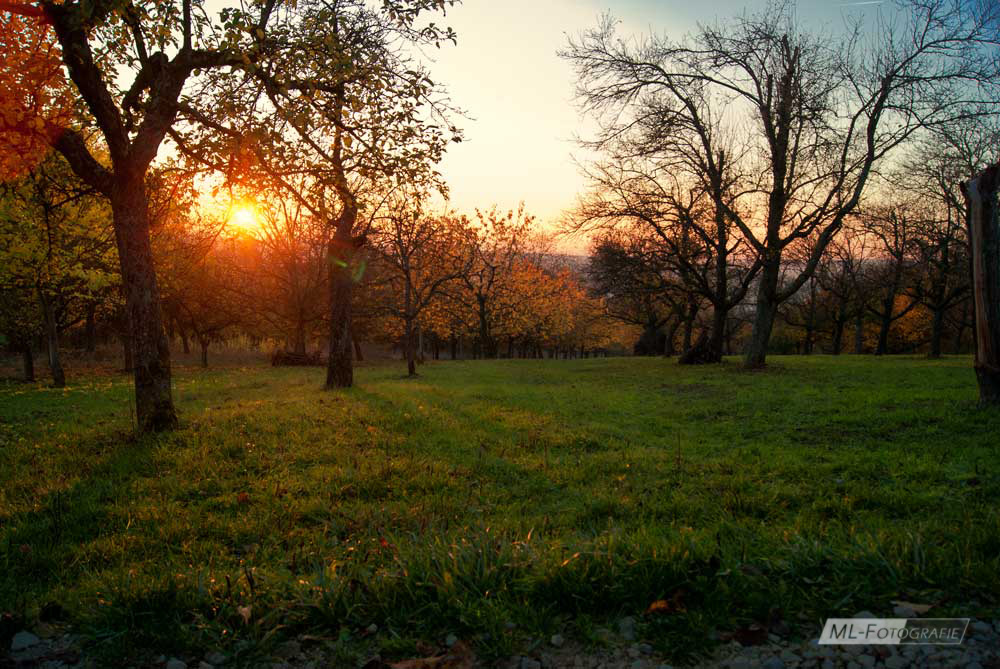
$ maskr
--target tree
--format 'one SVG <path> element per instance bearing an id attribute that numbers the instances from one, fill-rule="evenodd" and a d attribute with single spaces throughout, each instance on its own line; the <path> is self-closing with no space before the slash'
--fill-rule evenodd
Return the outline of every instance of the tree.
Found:
<path id="1" fill-rule="evenodd" d="M 261 49 L 243 80 L 218 75 L 202 99 L 210 114 L 191 108 L 184 111 L 201 122 L 203 133 L 173 134 L 185 153 L 234 178 L 271 188 L 295 200 L 330 229 L 327 252 L 330 340 L 326 388 L 347 387 L 353 383 L 352 352 L 352 292 L 363 271 L 367 228 L 381 207 L 385 193 L 395 185 L 440 185 L 432 166 L 440 159 L 448 142 L 461 140 L 460 130 L 447 121 L 448 105 L 427 72 L 408 55 L 407 46 L 436 44 L 455 35 L 435 24 L 417 30 L 412 24 L 420 8 L 443 8 L 443 2 L 384 3 L 381 12 L 358 0 L 308 1 L 287 9 L 267 34 L 260 33 Z M 225 118 L 227 123 L 212 122 L 211 118 Z"/>
<path id="2" fill-rule="evenodd" d="M 472 259 L 469 246 L 466 242 L 467 219 L 447 214 L 435 216 L 423 212 L 418 195 L 400 195 L 392 199 L 388 214 L 380 219 L 373 231 L 373 246 L 380 260 L 389 270 L 388 280 L 383 284 L 395 298 L 387 300 L 390 313 L 404 323 L 403 343 L 409 377 L 416 375 L 416 356 L 414 348 L 415 328 L 427 308 L 436 298 L 440 298 L 448 283 L 457 281 L 468 272 Z"/>
<path id="3" fill-rule="evenodd" d="M 725 27 L 702 26 L 691 41 L 679 42 L 654 36 L 635 43 L 617 38 L 611 18 L 571 43 L 564 54 L 575 63 L 584 106 L 598 112 L 631 107 L 648 96 L 693 89 L 719 119 L 725 105 L 727 118 L 747 136 L 745 182 L 733 207 L 720 199 L 727 217 L 761 259 L 761 269 L 756 296 L 756 315 L 744 363 L 749 367 L 763 367 L 778 306 L 797 292 L 813 274 L 826 246 L 859 203 L 875 166 L 921 128 L 935 127 L 962 116 L 973 115 L 995 105 L 998 62 L 989 51 L 996 43 L 997 8 L 994 3 L 968 3 L 957 0 L 912 0 L 866 35 L 860 25 L 851 26 L 842 44 L 810 35 L 794 25 L 792 3 L 771 4 L 762 14 L 742 16 Z M 812 254 L 796 274 L 781 282 L 783 251 L 799 239 L 811 239 Z M 642 105 L 624 123 L 642 113 Z"/>
<path id="4" fill-rule="evenodd" d="M 997 119 L 966 119 L 944 126 L 921 138 L 894 179 L 898 186 L 924 201 L 928 216 L 918 230 L 915 239 L 922 268 L 919 297 L 932 314 L 930 357 L 940 357 L 946 315 L 967 300 L 971 287 L 966 225 L 961 215 L 965 206 L 959 186 L 961 181 L 973 178 L 988 165 L 1000 137 Z"/>
<path id="5" fill-rule="evenodd" d="M 498 327 L 509 313 L 512 281 L 517 262 L 526 253 L 535 217 L 525 214 L 522 206 L 517 212 L 509 211 L 504 215 L 493 208 L 487 212 L 476 210 L 476 220 L 471 226 L 467 239 L 471 261 L 462 278 L 465 290 L 454 293 L 455 298 L 474 319 L 474 327 L 478 356 L 494 359 L 498 354 L 497 337 Z"/>
<path id="6" fill-rule="evenodd" d="M 855 353 L 861 353 L 863 349 L 863 326 L 865 310 L 862 286 L 862 271 L 868 257 L 869 241 L 865 235 L 857 234 L 848 226 L 842 229 L 827 248 L 824 258 L 820 263 L 817 269 L 816 277 L 831 304 L 827 314 L 832 327 L 831 338 L 831 352 L 836 356 L 842 352 L 844 344 L 843 339 L 846 326 L 852 319 L 855 324 Z"/>
<path id="7" fill-rule="evenodd" d="M 1000 192 L 1000 163 L 988 168 L 974 178 L 962 183 L 962 192 L 967 202 L 967 222 L 970 245 L 976 342 L 975 365 L 981 404 L 1000 405 L 1000 202 L 997 197 Z"/>
<path id="8" fill-rule="evenodd" d="M 216 119 L 197 110 L 197 92 L 205 93 L 205 86 L 243 76 L 291 90 L 327 91 L 342 109 L 347 105 L 345 74 L 367 58 L 363 42 L 354 53 L 345 53 L 334 29 L 345 2 L 281 4 L 279 0 L 267 0 L 249 9 L 224 8 L 216 22 L 193 0 L 155 4 L 137 4 L 107 0 L 58 2 L 43 0 L 33 4 L 4 1 L 0 9 L 50 24 L 59 44 L 62 61 L 90 116 L 77 122 L 94 125 L 106 144 L 110 165 L 103 164 L 88 147 L 79 129 L 38 117 L 31 124 L 64 156 L 81 179 L 110 199 L 122 274 L 134 360 L 137 416 L 140 431 L 169 429 L 177 423 L 171 394 L 169 348 L 162 321 L 160 298 L 151 250 L 146 175 L 166 135 L 174 130 L 180 111 L 187 122 L 212 124 Z M 432 26 L 420 31 L 412 26 L 421 11 L 442 6 L 432 0 L 384 0 L 384 17 L 406 30 L 440 37 L 442 32 Z M 133 79 L 127 89 L 116 87 L 130 72 Z M 344 206 L 341 219 L 349 219 L 353 206 Z M 357 82 L 373 91 L 375 81 Z M 280 61 L 290 54 L 298 60 Z"/>
<path id="9" fill-rule="evenodd" d="M 112 274 L 116 269 L 109 253 L 113 242 L 106 222 L 106 208 L 74 180 L 64 160 L 53 154 L 16 182 L 3 186 L 0 204 L 0 268 L 4 283 L 11 292 L 21 292 L 22 300 L 29 295 L 35 300 L 47 346 L 48 358 L 54 386 L 63 388 L 65 381 L 59 346 L 60 332 L 83 319 L 85 305 L 98 298 L 112 282 Z M 27 335 L 34 327 L 25 327 L 23 315 L 14 319 L 22 322 L 17 338 L 26 354 L 30 355 L 30 339 Z"/>
<path id="10" fill-rule="evenodd" d="M 872 288 L 872 293 L 865 303 L 868 311 L 878 319 L 879 328 L 875 356 L 888 353 L 890 328 L 894 322 L 904 317 L 921 302 L 917 299 L 900 300 L 913 278 L 915 261 L 914 256 L 915 219 L 919 217 L 912 205 L 897 203 L 888 203 L 867 207 L 860 217 L 861 233 L 872 238 L 875 252 L 862 270 L 867 282 Z"/>
<path id="11" fill-rule="evenodd" d="M 686 292 L 666 266 L 648 232 L 615 230 L 606 232 L 595 239 L 587 273 L 596 293 L 602 296 L 608 316 L 623 323 L 643 328 L 634 352 L 644 355 L 663 354 L 672 355 L 674 337 L 677 329 L 683 321 L 687 302 Z"/>

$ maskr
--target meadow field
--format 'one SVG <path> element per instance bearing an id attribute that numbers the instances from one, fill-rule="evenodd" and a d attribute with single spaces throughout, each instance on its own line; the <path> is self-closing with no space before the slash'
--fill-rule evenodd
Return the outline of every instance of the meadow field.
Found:
<path id="1" fill-rule="evenodd" d="M 449 635 L 468 642 L 482 658 L 502 657 L 558 633 L 587 644 L 603 643 L 602 629 L 627 615 L 637 620 L 637 634 L 670 659 L 689 662 L 721 640 L 755 629 L 787 628 L 792 635 L 813 632 L 825 617 L 865 610 L 889 614 L 895 599 L 932 605 L 934 613 L 996 616 L 1000 602 L 1000 413 L 980 408 L 969 357 L 775 357 L 765 372 L 746 372 L 734 361 L 711 367 L 683 367 L 663 358 L 428 362 L 409 380 L 398 363 L 360 367 L 353 389 L 322 391 L 323 369 L 250 366 L 175 369 L 173 384 L 182 427 L 171 433 L 133 437 L 132 378 L 107 370 L 71 375 L 66 389 L 8 381 L 0 387 L 0 643 L 39 621 L 68 625 L 84 634 L 95 657 L 126 658 L 212 647 L 248 659 L 265 654 L 293 634 L 329 642 L 349 664 L 378 648 L 384 657 L 408 657 Z"/>

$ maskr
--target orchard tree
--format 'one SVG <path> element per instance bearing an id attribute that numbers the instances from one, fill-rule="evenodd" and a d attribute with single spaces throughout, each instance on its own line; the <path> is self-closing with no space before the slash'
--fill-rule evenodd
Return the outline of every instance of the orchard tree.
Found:
<path id="1" fill-rule="evenodd" d="M 205 86 L 245 79 L 265 81 L 267 86 L 309 92 L 323 90 L 342 110 L 348 107 L 346 74 L 368 58 L 366 42 L 353 45 L 356 51 L 346 51 L 337 31 L 340 15 L 360 3 L 283 2 L 270 0 L 240 9 L 226 8 L 214 19 L 200 0 L 157 3 L 116 2 L 111 0 L 14 2 L 3 0 L 0 10 L 36 21 L 32 30 L 15 34 L 13 45 L 4 44 L 4 78 L 11 79 L 10 70 L 20 64 L 8 55 L 34 43 L 41 24 L 50 25 L 58 44 L 58 53 L 83 104 L 73 124 L 62 123 L 45 113 L 17 126 L 41 136 L 64 155 L 78 176 L 110 200 L 132 341 L 138 425 L 141 431 L 171 429 L 177 420 L 171 395 L 169 347 L 164 329 L 150 240 L 149 204 L 145 179 L 166 135 L 177 127 L 181 111 L 188 122 L 212 124 L 215 108 L 203 112 Z M 442 8 L 441 0 L 384 0 L 379 19 L 432 40 L 443 34 L 432 26 L 419 30 L 415 24 L 421 11 Z M 91 129 L 98 131 L 107 149 L 108 159 L 105 163 L 88 147 L 85 137 Z M 356 83 L 374 90 L 373 79 Z M 349 219 L 352 206 L 344 206 L 344 216 Z"/>
<path id="2" fill-rule="evenodd" d="M 498 328 L 509 311 L 513 276 L 518 262 L 528 251 L 535 218 L 525 213 L 522 205 L 517 211 L 499 212 L 495 207 L 486 212 L 476 209 L 476 220 L 472 222 L 467 239 L 471 261 L 462 277 L 464 290 L 454 292 L 455 298 L 471 317 L 476 338 L 478 355 L 485 358 L 495 358 L 498 354 L 497 336 Z"/>
<path id="3" fill-rule="evenodd" d="M 65 376 L 61 360 L 59 341 L 61 332 L 84 318 L 86 306 L 101 298 L 111 284 L 117 268 L 110 254 L 113 244 L 110 227 L 106 223 L 106 206 L 76 180 L 61 157 L 53 154 L 17 181 L 0 186 L 0 274 L 7 289 L 5 295 L 20 291 L 22 303 L 29 296 L 36 301 L 47 346 L 48 360 L 55 387 L 65 386 Z M 30 345 L 23 336 L 18 338 L 22 346 Z M 24 322 L 23 314 L 16 319 Z"/>
<path id="4" fill-rule="evenodd" d="M 994 55 L 1000 5 L 960 0 L 902 0 L 894 13 L 879 18 L 875 26 L 849 25 L 846 35 L 836 40 L 807 33 L 795 24 L 793 3 L 777 2 L 758 15 L 744 15 L 724 25 L 700 27 L 694 37 L 679 42 L 656 35 L 639 41 L 619 38 L 611 18 L 570 43 L 564 54 L 576 66 L 582 108 L 604 120 L 620 117 L 623 128 L 642 121 L 671 128 L 680 114 L 689 127 L 695 114 L 687 100 L 712 111 L 717 124 L 729 120 L 730 136 L 745 135 L 747 144 L 736 154 L 724 154 L 741 160 L 745 177 L 734 207 L 720 197 L 716 202 L 761 260 L 753 330 L 746 352 L 746 367 L 763 367 L 778 305 L 797 293 L 814 272 L 827 245 L 859 203 L 876 166 L 920 129 L 939 127 L 961 117 L 992 112 L 996 104 L 1000 62 Z M 782 280 L 784 250 L 801 238 L 811 240 L 812 254 L 800 269 Z M 661 97 L 670 104 L 646 105 Z"/>
<path id="5" fill-rule="evenodd" d="M 199 97 L 211 111 L 207 113 L 192 106 L 184 110 L 202 131 L 173 133 L 186 155 L 221 171 L 247 188 L 269 188 L 296 201 L 329 229 L 327 252 L 330 342 L 326 388 L 352 385 L 352 292 L 364 272 L 366 235 L 372 221 L 382 212 L 386 195 L 396 187 L 443 187 L 434 168 L 449 142 L 461 140 L 460 130 L 447 120 L 452 109 L 425 69 L 408 55 L 408 48 L 455 38 L 449 29 L 414 27 L 415 10 L 386 5 L 379 11 L 361 0 L 306 1 L 285 9 L 272 28 L 257 33 L 262 55 L 248 65 L 242 78 L 216 73 Z M 443 7 L 445 2 L 426 2 L 428 6 Z"/>
<path id="6" fill-rule="evenodd" d="M 625 229 L 619 228 L 601 233 L 594 241 L 587 271 L 588 278 L 596 293 L 603 298 L 607 316 L 626 324 L 641 328 L 641 334 L 635 348 L 636 353 L 644 355 L 663 354 L 672 355 L 675 335 L 679 326 L 686 321 L 688 298 L 687 293 L 664 259 L 654 236 L 646 229 Z"/>
<path id="7" fill-rule="evenodd" d="M 387 214 L 379 219 L 373 229 L 373 247 L 381 263 L 389 271 L 384 286 L 395 299 L 386 300 L 390 314 L 404 323 L 403 343 L 409 377 L 416 374 L 414 342 L 415 329 L 429 305 L 441 297 L 446 286 L 462 278 L 468 271 L 472 261 L 472 254 L 466 241 L 467 221 L 463 218 L 448 214 L 432 215 L 423 211 L 419 194 L 410 195 L 400 194 L 390 200 Z"/>

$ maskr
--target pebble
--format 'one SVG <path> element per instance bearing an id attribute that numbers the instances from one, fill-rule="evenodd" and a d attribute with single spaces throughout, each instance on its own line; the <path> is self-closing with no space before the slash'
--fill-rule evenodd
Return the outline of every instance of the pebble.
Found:
<path id="1" fill-rule="evenodd" d="M 218 651 L 213 651 L 206 654 L 204 659 L 208 663 L 214 666 L 220 666 L 226 663 L 227 659 L 226 655 Z"/>
<path id="2" fill-rule="evenodd" d="M 562 647 L 565 641 L 563 637 L 559 634 L 551 635 L 550 641 L 551 645 L 557 648 Z"/>
<path id="3" fill-rule="evenodd" d="M 619 633 L 621 637 L 627 641 L 634 641 L 636 637 L 635 624 L 634 618 L 629 617 L 620 619 L 619 624 Z"/>
<path id="4" fill-rule="evenodd" d="M 520 669 L 542 669 L 541 663 L 535 659 L 523 656 L 520 665 Z"/>
<path id="5" fill-rule="evenodd" d="M 764 669 L 784 669 L 786 663 L 780 658 L 775 656 L 771 656 L 760 665 Z"/>
<path id="6" fill-rule="evenodd" d="M 458 642 L 458 638 L 455 634 L 451 633 L 446 636 L 445 641 L 446 646 L 450 648 Z"/>
<path id="7" fill-rule="evenodd" d="M 171 658 L 166 662 L 165 669 L 187 669 L 187 663 L 177 658 Z"/>
<path id="8" fill-rule="evenodd" d="M 981 636 L 992 636 L 994 633 L 992 626 L 988 623 L 984 621 L 975 621 L 970 624 L 970 629 L 972 633 Z"/>
<path id="9" fill-rule="evenodd" d="M 25 650 L 40 643 L 39 637 L 27 631 L 21 631 L 14 635 L 10 647 L 12 652 L 16 652 Z"/>

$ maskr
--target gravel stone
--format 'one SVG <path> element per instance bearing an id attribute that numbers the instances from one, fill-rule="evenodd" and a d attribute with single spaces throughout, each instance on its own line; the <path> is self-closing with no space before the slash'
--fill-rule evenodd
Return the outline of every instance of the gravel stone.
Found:
<path id="1" fill-rule="evenodd" d="M 219 651 L 213 651 L 206 654 L 204 658 L 206 662 L 214 666 L 220 666 L 225 664 L 227 660 L 227 656 Z"/>
<path id="2" fill-rule="evenodd" d="M 12 652 L 17 652 L 25 650 L 34 646 L 40 643 L 39 637 L 32 633 L 27 631 L 21 631 L 14 635 L 12 639 L 10 648 Z"/>

